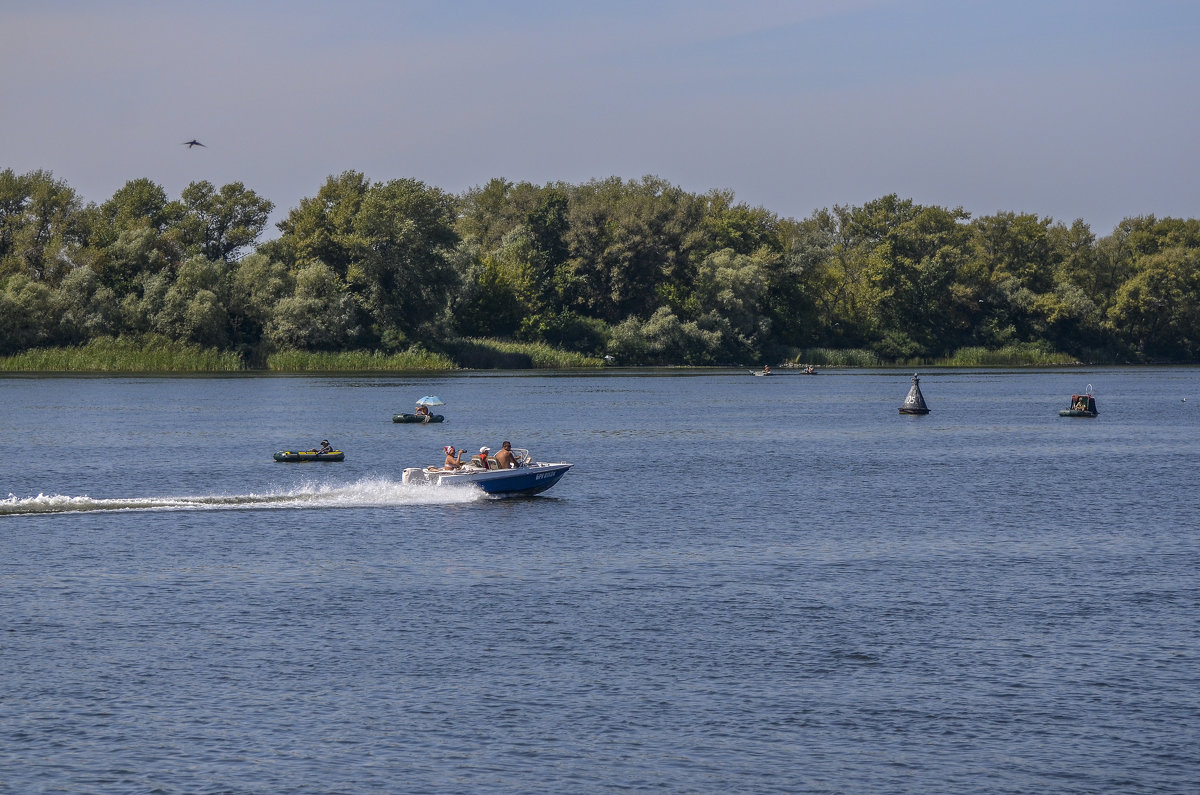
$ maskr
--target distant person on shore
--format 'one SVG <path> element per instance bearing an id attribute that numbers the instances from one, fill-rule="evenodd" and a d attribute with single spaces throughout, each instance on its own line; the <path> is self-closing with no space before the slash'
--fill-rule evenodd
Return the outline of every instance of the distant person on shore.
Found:
<path id="1" fill-rule="evenodd" d="M 520 464 L 513 452 L 509 441 L 503 441 L 500 450 L 496 452 L 495 459 L 500 469 L 513 468 L 517 468 Z"/>
<path id="2" fill-rule="evenodd" d="M 456 449 L 452 446 L 446 446 L 443 448 L 446 455 L 443 467 L 444 470 L 456 470 L 462 467 L 461 457 L 464 451 L 458 451 L 456 457 Z"/>

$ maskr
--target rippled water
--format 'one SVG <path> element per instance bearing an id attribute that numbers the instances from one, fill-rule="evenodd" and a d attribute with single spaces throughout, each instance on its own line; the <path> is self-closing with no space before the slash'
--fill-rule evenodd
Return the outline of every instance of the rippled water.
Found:
<path id="1" fill-rule="evenodd" d="M 921 378 L 932 415 L 899 416 L 910 374 L 867 370 L 752 378 L 742 371 L 663 371 L 590 374 L 463 374 L 450 377 L 0 378 L 0 430 L 10 449 L 0 468 L 0 586 L 0 791 L 209 792 L 587 792 L 636 789 L 724 792 L 1190 792 L 1200 788 L 1200 500 L 1195 487 L 1200 434 L 1200 372 L 1198 368 L 1036 371 L 936 371 Z M 495 447 L 503 440 L 575 466 L 552 490 L 532 499 L 493 501 L 477 493 L 402 486 L 401 468 L 440 461 L 442 444 Z M 272 451 L 314 445 L 324 437 L 346 452 L 344 464 L 276 464 Z M 446 399 L 444 425 L 396 425 L 389 418 L 429 392 Z M 1057 409 L 1091 382 L 1102 414 L 1094 420 L 1059 419 Z"/>

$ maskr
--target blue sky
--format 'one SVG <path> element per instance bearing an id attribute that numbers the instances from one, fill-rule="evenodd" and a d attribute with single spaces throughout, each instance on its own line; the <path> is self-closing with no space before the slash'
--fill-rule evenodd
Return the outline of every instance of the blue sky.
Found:
<path id="1" fill-rule="evenodd" d="M 277 204 L 276 221 L 333 175 L 352 168 L 377 181 L 411 176 L 455 193 L 497 177 L 539 183 L 654 174 L 693 192 L 729 188 L 739 200 L 799 219 L 833 204 L 860 204 L 888 193 L 985 215 L 1001 211 L 1031 212 L 1068 223 L 1082 217 L 1101 236 L 1127 215 L 1200 216 L 1200 4 L 1184 0 L 992 2 L 937 0 L 539 1 L 397 2 L 220 2 L 0 0 L 0 168 L 51 170 L 91 201 L 102 202 L 129 179 L 149 177 L 175 196 L 192 180 L 239 181 Z M 179 146 L 194 137 L 207 149 Z"/>

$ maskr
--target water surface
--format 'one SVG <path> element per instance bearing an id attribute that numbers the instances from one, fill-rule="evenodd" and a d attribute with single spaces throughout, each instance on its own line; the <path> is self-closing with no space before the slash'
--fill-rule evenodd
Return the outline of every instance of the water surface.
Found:
<path id="1" fill-rule="evenodd" d="M 434 377 L 1 377 L 0 431 L 14 452 L 0 462 L 0 585 L 0 791 L 211 792 L 589 792 L 615 790 L 799 792 L 1190 792 L 1200 787 L 1200 552 L 1196 482 L 1200 369 L 1106 369 L 1034 371 L 946 370 L 922 375 L 930 416 L 899 416 L 910 373 L 857 370 L 752 378 L 743 371 L 611 371 L 589 374 L 473 373 Z M 554 489 L 534 499 L 494 501 L 475 493 L 402 486 L 401 468 L 440 461 L 442 444 L 496 449 L 502 440 L 575 466 Z M 276 464 L 274 450 L 314 446 L 326 437 L 347 454 L 344 464 Z M 427 393 L 446 399 L 442 425 L 394 425 L 389 418 Z M 1060 419 L 1056 411 L 1091 382 L 1102 414 L 1094 420 Z"/>

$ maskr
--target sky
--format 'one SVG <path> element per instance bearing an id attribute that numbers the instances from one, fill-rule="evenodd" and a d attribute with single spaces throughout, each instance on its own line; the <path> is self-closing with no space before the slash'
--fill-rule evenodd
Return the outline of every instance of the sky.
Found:
<path id="1" fill-rule="evenodd" d="M 737 200 L 797 220 L 834 205 L 859 205 L 891 193 L 924 204 L 963 208 L 974 217 L 1012 211 L 1069 223 L 1082 218 L 1099 237 L 1132 215 L 1200 218 L 1200 4 L 1190 0 L 628 0 L 212 0 L 0 0 L 0 170 L 48 170 L 90 202 L 102 203 L 130 179 L 150 178 L 175 198 L 191 181 L 238 182 L 275 203 L 274 223 L 333 175 L 356 169 L 375 182 L 411 177 L 456 194 L 496 177 L 539 184 L 654 175 L 693 193 L 729 189 Z M 206 148 L 181 146 L 194 137 Z"/>

